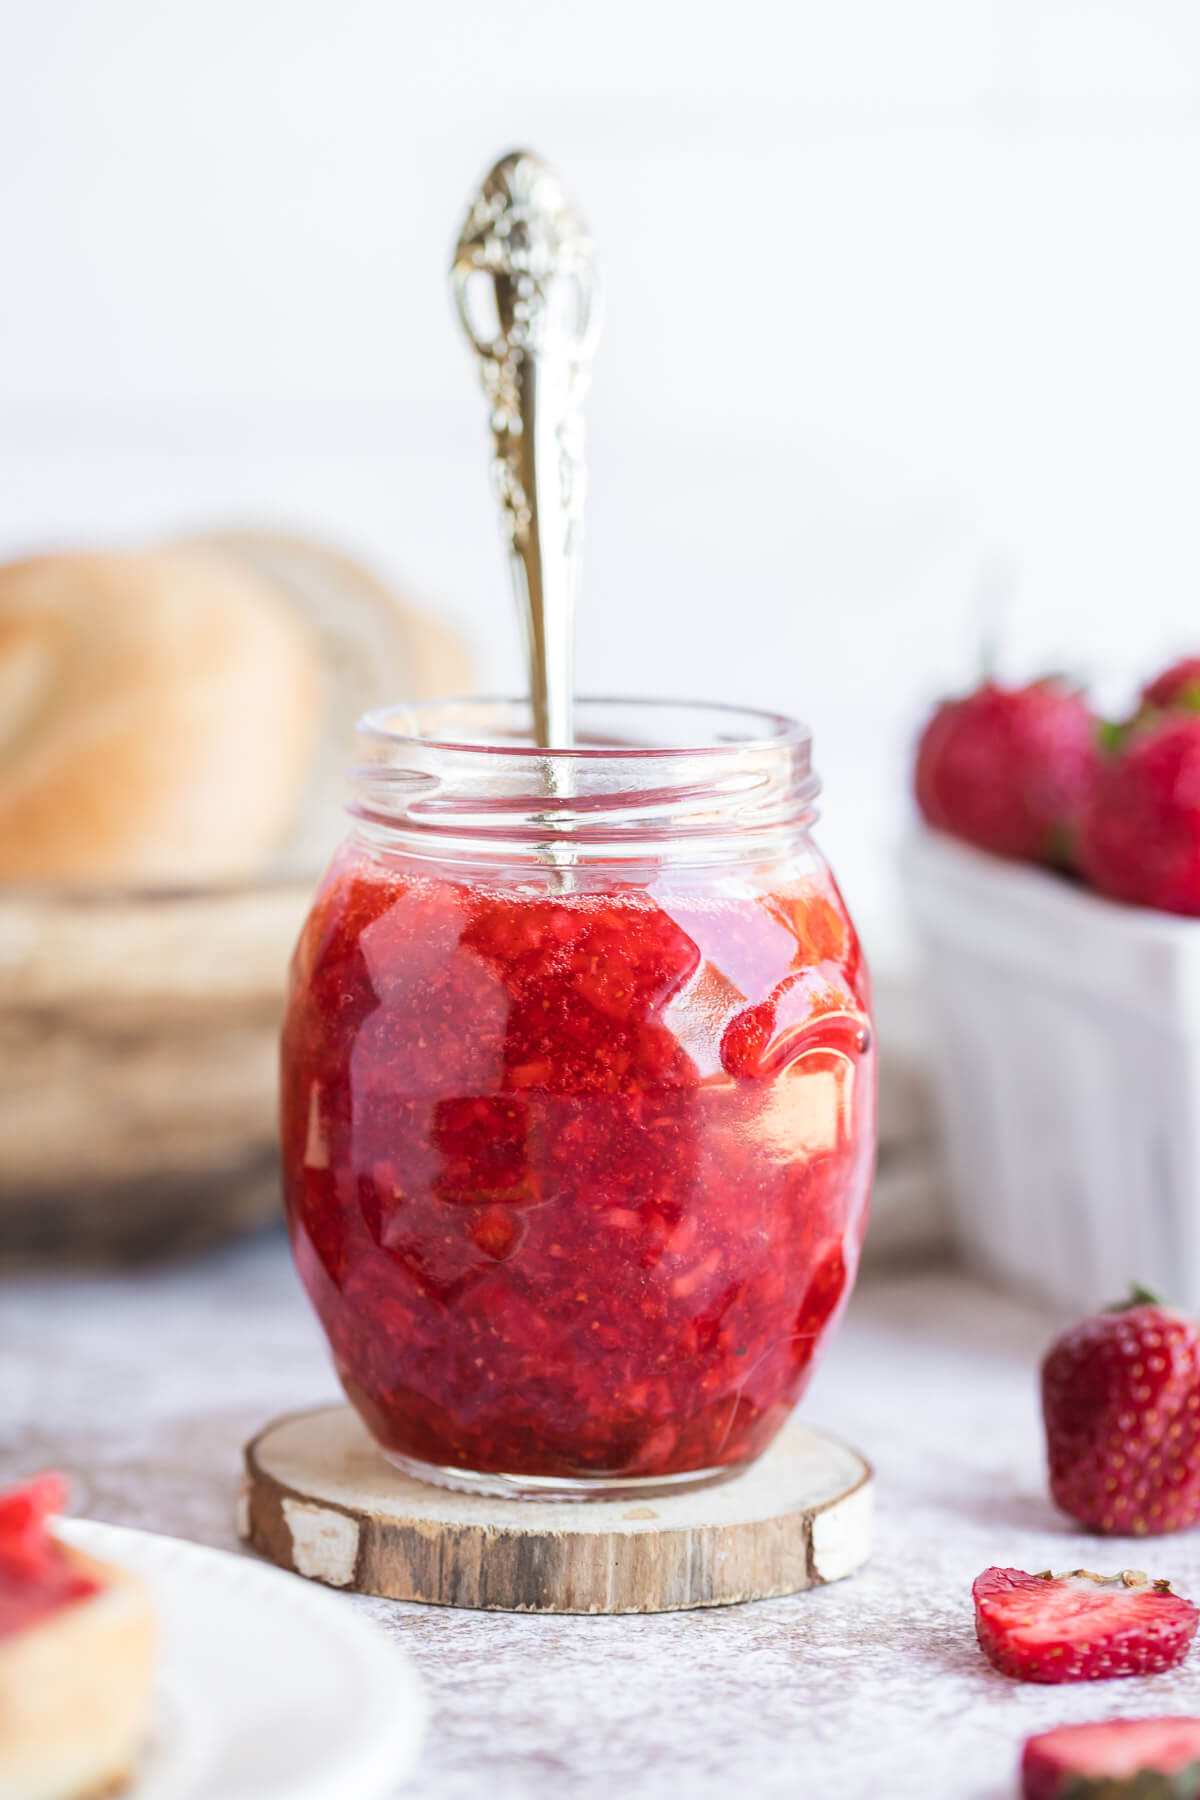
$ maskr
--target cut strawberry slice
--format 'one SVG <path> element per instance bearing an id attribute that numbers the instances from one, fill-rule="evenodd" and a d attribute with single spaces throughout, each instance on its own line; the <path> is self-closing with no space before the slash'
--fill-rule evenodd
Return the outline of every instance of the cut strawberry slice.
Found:
<path id="1" fill-rule="evenodd" d="M 1151 1580 L 1137 1570 L 1106 1578 L 1082 1569 L 1057 1575 L 993 1567 L 983 1572 L 973 1584 L 977 1636 L 984 1653 L 999 1671 L 1018 1680 L 1052 1683 L 1152 1674 L 1174 1667 L 1183 1660 L 1200 1623 L 1200 1613 L 1191 1602 L 1172 1593 L 1168 1582 Z"/>
<path id="2" fill-rule="evenodd" d="M 1126 1795 L 1132 1800 L 1200 1800 L 1200 1718 L 1164 1717 L 1148 1719 L 1125 1719 L 1066 1726 L 1032 1737 L 1026 1742 L 1021 1764 L 1022 1800 L 1114 1800 Z"/>

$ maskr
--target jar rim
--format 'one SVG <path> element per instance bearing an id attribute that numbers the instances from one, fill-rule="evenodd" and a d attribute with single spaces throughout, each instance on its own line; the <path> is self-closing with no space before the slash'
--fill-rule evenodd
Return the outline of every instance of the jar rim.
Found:
<path id="1" fill-rule="evenodd" d="M 545 748 L 534 743 L 529 699 L 508 695 L 468 695 L 387 704 L 365 712 L 357 723 L 358 734 L 380 746 L 419 745 L 430 750 L 495 757 L 496 753 L 533 760 L 595 761 L 636 758 L 742 756 L 747 752 L 810 748 L 813 735 L 807 725 L 783 713 L 729 703 L 634 696 L 579 696 L 575 702 L 577 723 L 602 709 L 626 710 L 636 717 L 711 720 L 707 737 L 692 733 L 648 742 L 611 739 Z M 440 735 L 419 727 L 418 720 L 465 715 L 473 711 L 482 717 L 499 712 L 523 723 L 515 735 L 492 733 L 486 736 Z M 734 722 L 740 720 L 748 727 L 743 735 L 733 735 Z"/>
<path id="2" fill-rule="evenodd" d="M 576 703 L 580 743 L 567 750 L 543 749 L 534 742 L 530 701 L 471 697 L 389 706 L 364 715 L 359 731 L 360 766 L 355 770 L 351 811 L 358 831 L 389 847 L 418 846 L 428 855 L 435 844 L 464 857 L 519 855 L 559 867 L 589 858 L 732 860 L 809 829 L 820 784 L 812 768 L 808 728 L 780 714 L 685 701 L 582 699 Z"/>

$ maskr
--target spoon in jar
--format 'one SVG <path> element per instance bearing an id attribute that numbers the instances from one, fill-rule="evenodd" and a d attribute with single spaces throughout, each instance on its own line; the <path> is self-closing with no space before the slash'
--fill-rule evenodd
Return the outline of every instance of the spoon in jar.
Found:
<path id="1" fill-rule="evenodd" d="M 527 642 L 534 737 L 540 748 L 568 748 L 573 744 L 574 610 L 579 581 L 586 474 L 581 410 L 600 321 L 600 300 L 592 240 L 555 175 L 531 152 L 509 152 L 495 164 L 470 204 L 451 267 L 453 292 L 463 328 L 480 362 L 494 440 L 494 473 L 515 598 Z"/>

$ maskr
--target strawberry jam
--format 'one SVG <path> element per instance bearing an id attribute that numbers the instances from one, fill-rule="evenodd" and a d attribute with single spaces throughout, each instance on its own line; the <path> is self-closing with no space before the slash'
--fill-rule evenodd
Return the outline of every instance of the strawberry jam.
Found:
<path id="1" fill-rule="evenodd" d="M 847 1295 L 858 1260 L 873 1151 L 873 1074 L 866 971 L 842 900 L 810 842 L 766 864 L 582 863 L 565 878 L 543 862 L 444 861 L 354 837 L 336 859 L 296 949 L 283 1048 L 282 1135 L 287 1210 L 298 1267 L 327 1334 L 347 1394 L 384 1450 L 403 1466 L 441 1481 L 596 1492 L 729 1470 L 759 1455 L 784 1422 Z"/>
<path id="2" fill-rule="evenodd" d="M 44 1475 L 0 1495 L 0 1639 L 39 1622 L 63 1606 L 97 1593 L 99 1585 L 73 1565 L 62 1546 L 46 1529 L 49 1515 L 62 1510 L 65 1499 L 63 1484 L 56 1476 Z"/>

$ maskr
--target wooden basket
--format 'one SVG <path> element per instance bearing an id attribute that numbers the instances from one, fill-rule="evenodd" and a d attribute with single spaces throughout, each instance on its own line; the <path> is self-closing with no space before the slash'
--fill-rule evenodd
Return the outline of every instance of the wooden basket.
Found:
<path id="1" fill-rule="evenodd" d="M 143 1258 L 190 1251 L 273 1218 L 278 1210 L 276 1131 L 278 1036 L 288 960 L 311 899 L 311 881 L 280 881 L 232 889 L 111 896 L 24 892 L 0 894 L 0 1257 Z"/>

